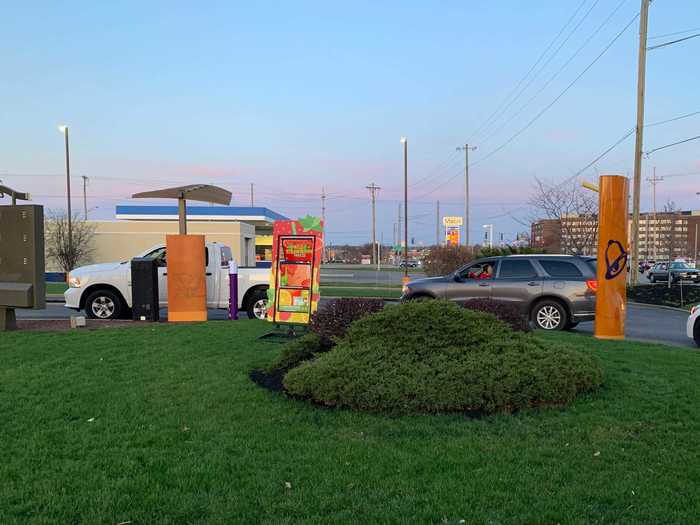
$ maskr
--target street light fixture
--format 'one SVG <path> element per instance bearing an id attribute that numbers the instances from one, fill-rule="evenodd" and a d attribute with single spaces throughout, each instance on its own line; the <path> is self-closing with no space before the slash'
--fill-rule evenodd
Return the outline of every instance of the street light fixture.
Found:
<path id="1" fill-rule="evenodd" d="M 69 131 L 67 125 L 59 125 L 58 130 L 64 135 L 65 141 L 65 151 L 66 173 L 67 197 L 67 209 L 68 231 L 68 251 L 72 253 L 72 219 L 71 200 L 70 177 L 70 166 L 69 143 Z"/>
<path id="2" fill-rule="evenodd" d="M 404 272 L 403 283 L 405 284 L 409 281 L 408 272 L 408 209 L 407 205 L 408 201 L 408 182 L 407 159 L 407 137 L 401 137 L 400 141 L 403 146 L 404 162 Z"/>

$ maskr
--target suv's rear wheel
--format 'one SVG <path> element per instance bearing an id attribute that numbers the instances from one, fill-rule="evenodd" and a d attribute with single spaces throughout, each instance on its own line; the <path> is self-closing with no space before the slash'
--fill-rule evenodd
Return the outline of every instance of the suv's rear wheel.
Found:
<path id="1" fill-rule="evenodd" d="M 87 317 L 92 319 L 109 320 L 119 319 L 124 309 L 121 298 L 115 293 L 110 290 L 96 290 L 89 295 L 85 304 L 85 310 Z"/>
<path id="2" fill-rule="evenodd" d="M 700 320 L 696 320 L 695 322 L 693 334 L 694 336 L 694 340 L 697 346 L 700 347 Z"/>
<path id="3" fill-rule="evenodd" d="M 535 305 L 532 311 L 531 318 L 536 328 L 551 331 L 563 330 L 568 325 L 568 316 L 566 310 L 559 302 L 552 300 L 543 300 Z"/>

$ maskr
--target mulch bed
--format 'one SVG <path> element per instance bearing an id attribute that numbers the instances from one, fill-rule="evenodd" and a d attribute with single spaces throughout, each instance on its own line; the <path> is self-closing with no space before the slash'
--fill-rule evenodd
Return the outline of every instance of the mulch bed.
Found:
<path id="1" fill-rule="evenodd" d="M 32 320 L 21 319 L 17 321 L 18 331 L 58 331 L 81 330 L 94 330 L 104 328 L 123 328 L 136 326 L 146 323 L 135 323 L 130 320 L 114 320 L 110 321 L 94 320 L 90 319 L 86 320 L 86 327 L 74 329 L 70 328 L 70 320 L 40 320 L 42 319 Z"/>

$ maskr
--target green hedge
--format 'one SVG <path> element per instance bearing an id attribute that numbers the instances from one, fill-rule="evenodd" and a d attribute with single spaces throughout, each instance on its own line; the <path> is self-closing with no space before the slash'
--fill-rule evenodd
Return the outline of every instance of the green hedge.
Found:
<path id="1" fill-rule="evenodd" d="M 392 306 L 356 321 L 335 348 L 289 371 L 282 382 L 290 394 L 329 406 L 341 406 L 370 411 L 405 412 L 444 412 L 451 411 L 485 413 L 516 410 L 536 406 L 560 406 L 571 402 L 578 393 L 594 388 L 602 383 L 602 371 L 595 357 L 564 347 L 555 347 L 528 334 L 516 332 L 490 314 L 464 309 L 453 303 L 442 301 L 421 301 Z"/>
<path id="2" fill-rule="evenodd" d="M 639 285 L 635 287 L 629 287 L 627 291 L 628 299 L 632 301 L 649 304 L 678 307 L 700 303 L 700 286 L 686 285 L 681 286 L 677 284 L 673 285 L 669 288 L 667 284 L 659 284 L 657 285 Z"/>

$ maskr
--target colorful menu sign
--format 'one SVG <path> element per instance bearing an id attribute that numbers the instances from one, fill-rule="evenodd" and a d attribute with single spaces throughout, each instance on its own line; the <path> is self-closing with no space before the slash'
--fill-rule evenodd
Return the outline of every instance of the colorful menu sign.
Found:
<path id="1" fill-rule="evenodd" d="M 445 239 L 448 246 L 458 246 L 460 243 L 460 230 L 459 226 L 447 226 L 446 229 L 446 235 Z"/>
<path id="2" fill-rule="evenodd" d="M 268 320 L 277 323 L 308 324 L 311 314 L 317 309 L 320 296 L 320 266 L 323 249 L 323 222 L 315 217 L 307 216 L 298 220 L 275 221 L 273 231 L 272 268 L 270 284 L 268 292 Z"/>

